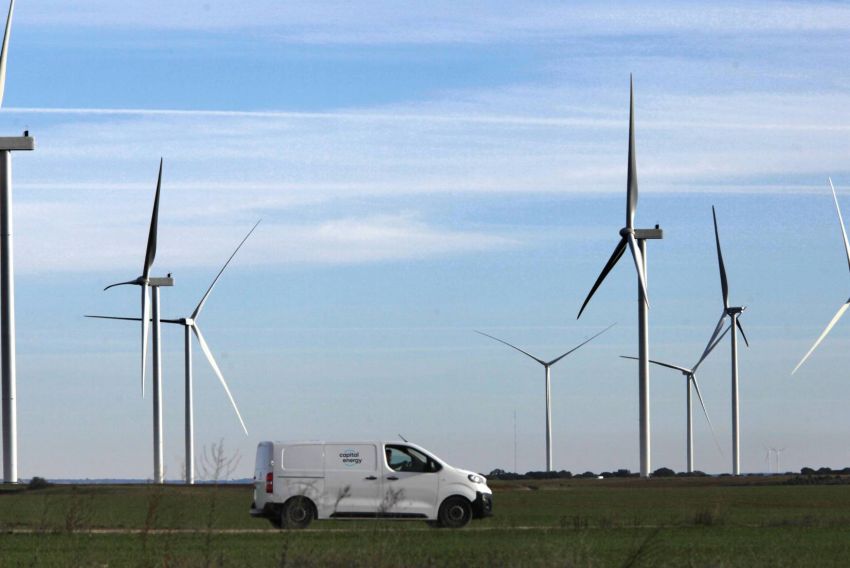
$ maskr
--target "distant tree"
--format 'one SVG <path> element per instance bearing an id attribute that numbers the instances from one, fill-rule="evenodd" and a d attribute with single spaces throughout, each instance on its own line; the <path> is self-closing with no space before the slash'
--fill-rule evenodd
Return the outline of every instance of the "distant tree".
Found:
<path id="1" fill-rule="evenodd" d="M 822 467 L 818 469 L 816 473 L 820 475 L 829 475 L 833 474 L 833 470 L 831 468 L 827 467 Z"/>
<path id="2" fill-rule="evenodd" d="M 630 477 L 631 473 L 629 469 L 619 469 L 611 475 L 614 477 Z"/>
<path id="3" fill-rule="evenodd" d="M 815 474 L 815 470 L 809 467 L 803 467 L 801 470 L 801 474 L 804 475 L 811 475 Z"/>
<path id="4" fill-rule="evenodd" d="M 41 477 L 35 476 L 31 478 L 27 485 L 27 489 L 31 490 L 35 490 L 44 489 L 52 486 L 53 484 L 49 482 L 45 479 Z"/>
<path id="5" fill-rule="evenodd" d="M 652 474 L 653 477 L 671 477 L 676 475 L 675 471 L 669 468 L 663 467 L 654 471 Z"/>
<path id="6" fill-rule="evenodd" d="M 577 475 L 577 477 L 582 478 L 593 478 L 597 477 L 596 474 L 590 471 L 587 471 L 579 475 Z"/>

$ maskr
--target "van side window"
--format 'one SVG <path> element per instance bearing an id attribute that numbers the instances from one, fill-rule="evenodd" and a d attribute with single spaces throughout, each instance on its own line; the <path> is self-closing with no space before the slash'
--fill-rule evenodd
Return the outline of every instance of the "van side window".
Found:
<path id="1" fill-rule="evenodd" d="M 423 473 L 431 473 L 439 471 L 441 467 L 434 459 L 411 447 L 399 445 L 385 445 L 385 455 L 387 466 L 394 471 L 402 472 Z"/>

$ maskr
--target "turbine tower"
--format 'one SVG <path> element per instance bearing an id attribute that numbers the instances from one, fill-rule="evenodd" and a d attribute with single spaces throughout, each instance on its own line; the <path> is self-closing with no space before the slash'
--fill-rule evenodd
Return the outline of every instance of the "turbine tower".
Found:
<path id="1" fill-rule="evenodd" d="M 693 473 L 694 467 L 693 434 L 692 401 L 692 389 L 696 392 L 716 445 L 720 448 L 718 443 L 703 399 L 698 384 L 696 377 L 696 371 L 709 354 L 725 335 L 729 331 L 728 327 L 715 342 L 708 351 L 702 355 L 693 368 L 687 368 L 664 362 L 650 359 L 650 363 L 663 367 L 679 371 L 686 377 L 686 432 L 687 430 L 686 438 L 687 442 L 686 447 L 686 460 L 688 473 Z M 638 358 L 629 356 L 620 356 L 625 359 L 638 360 Z"/>
<path id="2" fill-rule="evenodd" d="M 161 350 L 160 300 L 159 288 L 173 286 L 174 282 L 170 274 L 166 277 L 151 277 L 150 272 L 156 255 L 157 245 L 158 219 L 163 163 L 161 158 L 156 190 L 142 274 L 134 280 L 108 285 L 104 290 L 123 285 L 136 285 L 141 287 L 141 319 L 142 338 L 141 379 L 142 396 L 144 397 L 147 353 L 148 330 L 151 317 L 151 307 L 153 312 L 153 331 L 152 335 L 153 353 L 153 447 L 154 468 L 153 477 L 155 483 L 163 483 L 162 403 Z M 152 289 L 152 302 L 149 304 L 148 289 Z"/>
<path id="3" fill-rule="evenodd" d="M 30 151 L 35 149 L 35 140 L 25 131 L 21 137 L 0 137 L 0 360 L 0 377 L 2 397 L 3 483 L 18 483 L 17 450 L 16 381 L 16 342 L 13 243 L 13 211 L 11 157 L 11 151 Z M 15 0 L 11 0 L 8 13 L 0 54 L 0 106 L 2 106 L 6 73 L 8 48 Z"/>
<path id="4" fill-rule="evenodd" d="M 242 240 L 220 270 L 190 316 L 177 319 L 161 319 L 162 323 L 181 325 L 184 329 L 185 389 L 185 482 L 190 485 L 195 483 L 194 462 L 193 377 L 191 334 L 194 333 L 201 349 L 225 391 L 225 392 L 247 437 L 248 432 L 243 419 L 224 377 L 209 348 L 200 329 L 197 321 L 206 302 L 215 285 L 231 261 L 259 224 L 259 220 Z M 87 315 L 90 318 L 130 321 L 140 321 L 141 318 Z"/>
<path id="5" fill-rule="evenodd" d="M 577 317 L 579 318 L 590 300 L 605 278 L 623 255 L 628 246 L 633 258 L 638 278 L 639 354 L 639 411 L 640 471 L 641 477 L 649 477 L 651 471 L 649 373 L 649 332 L 648 317 L 649 303 L 647 291 L 647 258 L 646 241 L 650 239 L 663 239 L 663 231 L 656 225 L 654 229 L 634 229 L 634 221 L 638 199 L 638 190 L 634 130 L 633 84 L 630 76 L 630 102 L 626 218 L 626 225 L 619 233 L 621 238 L 581 307 Z"/>
<path id="6" fill-rule="evenodd" d="M 550 368 L 556 363 L 608 330 L 616 324 L 612 324 L 586 340 L 580 344 L 554 359 L 547 361 L 542 360 L 515 346 L 491 335 L 476 330 L 476 333 L 490 338 L 516 350 L 541 364 L 545 370 L 545 391 L 546 413 L 546 471 L 553 471 L 551 413 Z"/>
<path id="7" fill-rule="evenodd" d="M 813 345 L 792 371 L 792 375 L 797 371 L 815 350 L 844 314 L 850 305 L 850 299 L 848 299 L 839 309 L 818 338 Z M 838 202 L 836 193 L 831 178 L 828 179 L 832 192 L 841 230 L 849 268 L 850 266 L 850 245 Z"/>
<path id="8" fill-rule="evenodd" d="M 729 292 L 726 271 L 722 255 L 715 209 L 712 207 L 718 262 L 723 300 L 723 311 L 715 329 L 706 347 L 706 351 L 712 349 L 727 317 L 730 319 L 731 339 L 732 413 L 733 459 L 733 475 L 740 475 L 740 442 L 739 419 L 739 387 L 738 364 L 738 350 L 737 335 L 739 330 L 748 348 L 749 344 L 739 319 L 746 306 L 738 307 L 730 306 L 728 298 Z"/>

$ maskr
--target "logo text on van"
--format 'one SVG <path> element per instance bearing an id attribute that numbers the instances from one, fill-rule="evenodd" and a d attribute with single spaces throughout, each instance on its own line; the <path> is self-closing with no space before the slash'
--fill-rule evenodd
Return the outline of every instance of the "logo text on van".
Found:
<path id="1" fill-rule="evenodd" d="M 351 467 L 359 464 L 363 461 L 360 456 L 359 450 L 350 449 L 346 449 L 339 453 L 339 457 L 340 457 L 344 466 Z"/>

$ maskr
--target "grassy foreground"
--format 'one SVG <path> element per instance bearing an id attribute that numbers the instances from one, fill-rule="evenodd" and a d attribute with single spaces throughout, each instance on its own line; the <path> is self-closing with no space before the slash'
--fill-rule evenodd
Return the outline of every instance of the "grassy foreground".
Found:
<path id="1" fill-rule="evenodd" d="M 316 522 L 309 531 L 282 532 L 273 530 L 267 522 L 248 517 L 252 488 L 243 486 L 59 486 L 36 491 L 0 489 L 0 566 L 556 566 L 846 566 L 850 555 L 850 485 L 788 485 L 785 478 L 674 479 L 627 479 L 494 482 L 496 516 L 459 531 L 431 529 L 421 522 Z"/>

